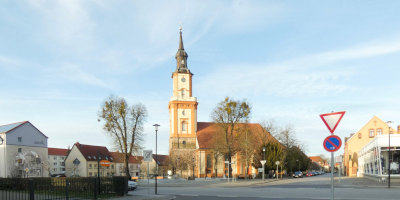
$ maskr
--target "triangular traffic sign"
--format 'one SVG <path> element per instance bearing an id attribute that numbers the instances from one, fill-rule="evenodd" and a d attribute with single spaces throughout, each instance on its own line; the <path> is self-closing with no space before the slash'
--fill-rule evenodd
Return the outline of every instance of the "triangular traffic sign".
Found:
<path id="1" fill-rule="evenodd" d="M 320 115 L 321 118 L 331 133 L 333 134 L 338 125 L 345 113 L 345 111 L 341 111 L 343 112 L 338 112 L 323 114 Z"/>

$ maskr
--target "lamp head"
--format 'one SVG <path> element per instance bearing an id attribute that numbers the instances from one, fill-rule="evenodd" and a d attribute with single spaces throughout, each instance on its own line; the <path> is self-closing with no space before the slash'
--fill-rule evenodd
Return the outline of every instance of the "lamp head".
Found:
<path id="1" fill-rule="evenodd" d="M 155 131 L 158 131 L 158 127 L 161 125 L 157 124 L 154 124 L 153 126 L 155 127 Z"/>

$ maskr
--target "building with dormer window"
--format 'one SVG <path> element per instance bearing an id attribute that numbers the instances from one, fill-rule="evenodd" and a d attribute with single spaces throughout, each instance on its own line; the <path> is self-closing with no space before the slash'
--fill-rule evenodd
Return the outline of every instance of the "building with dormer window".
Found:
<path id="1" fill-rule="evenodd" d="M 100 176 L 104 177 L 108 176 L 112 176 L 116 173 L 116 169 L 114 159 L 111 154 L 106 147 L 102 146 L 95 146 L 91 145 L 81 144 L 78 142 L 74 144 L 65 160 L 66 170 L 66 177 L 93 177 L 98 175 L 98 172 L 100 172 Z M 104 160 L 111 162 L 109 166 L 103 166 L 99 165 L 99 161 Z"/>

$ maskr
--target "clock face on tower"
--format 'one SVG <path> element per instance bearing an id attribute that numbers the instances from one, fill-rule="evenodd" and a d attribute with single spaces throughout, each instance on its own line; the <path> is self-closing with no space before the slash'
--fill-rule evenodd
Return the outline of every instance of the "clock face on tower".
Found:
<path id="1" fill-rule="evenodd" d="M 184 82 L 187 80 L 183 77 L 182 79 L 181 77 L 181 81 Z"/>

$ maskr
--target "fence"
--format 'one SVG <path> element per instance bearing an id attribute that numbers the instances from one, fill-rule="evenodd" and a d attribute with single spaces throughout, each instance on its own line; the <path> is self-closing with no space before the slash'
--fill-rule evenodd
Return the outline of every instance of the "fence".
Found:
<path id="1" fill-rule="evenodd" d="M 101 177 L 100 179 L 96 178 L 70 178 L 61 177 L 57 178 L 0 178 L 0 200 L 37 200 L 78 199 L 97 199 L 101 197 L 122 196 L 126 194 L 128 189 L 127 183 L 128 181 L 126 177 Z"/>

